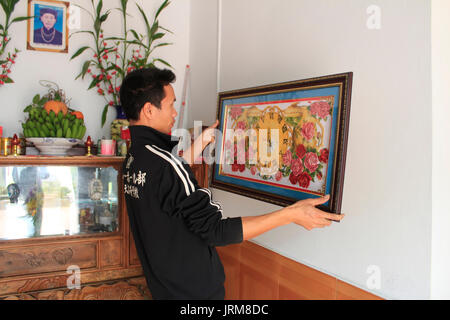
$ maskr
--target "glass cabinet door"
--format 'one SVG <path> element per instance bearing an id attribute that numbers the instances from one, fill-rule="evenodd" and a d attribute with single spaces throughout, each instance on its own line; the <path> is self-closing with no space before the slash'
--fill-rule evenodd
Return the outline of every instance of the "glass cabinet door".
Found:
<path id="1" fill-rule="evenodd" d="M 28 238 L 46 236 L 75 235 L 117 231 L 119 227 L 118 208 L 118 192 L 117 187 L 118 171 L 111 167 L 46 166 L 5 166 L 0 168 L 0 240 Z"/>

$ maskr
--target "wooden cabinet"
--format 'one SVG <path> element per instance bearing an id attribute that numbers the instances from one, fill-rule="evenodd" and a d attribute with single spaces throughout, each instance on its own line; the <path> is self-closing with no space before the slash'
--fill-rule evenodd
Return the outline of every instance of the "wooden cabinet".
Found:
<path id="1" fill-rule="evenodd" d="M 0 161 L 0 299 L 150 299 L 151 295 L 146 285 L 130 231 L 123 194 L 122 167 L 123 157 L 2 157 Z"/>
<path id="2" fill-rule="evenodd" d="M 0 157 L 0 299 L 56 299 L 60 300 L 85 299 L 151 299 L 130 229 L 123 192 L 122 165 L 124 157 Z M 193 165 L 193 170 L 201 187 L 207 187 L 208 165 Z"/>

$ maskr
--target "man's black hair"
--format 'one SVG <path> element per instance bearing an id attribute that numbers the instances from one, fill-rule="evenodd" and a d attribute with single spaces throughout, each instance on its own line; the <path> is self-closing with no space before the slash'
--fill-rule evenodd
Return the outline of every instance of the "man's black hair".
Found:
<path id="1" fill-rule="evenodd" d="M 139 120 L 140 112 L 145 103 L 149 102 L 158 108 L 161 108 L 161 102 L 165 97 L 164 87 L 175 81 L 176 77 L 172 71 L 167 69 L 159 69 L 155 67 L 138 69 L 128 74 L 125 78 L 120 89 L 120 101 L 124 112 L 128 120 Z"/>

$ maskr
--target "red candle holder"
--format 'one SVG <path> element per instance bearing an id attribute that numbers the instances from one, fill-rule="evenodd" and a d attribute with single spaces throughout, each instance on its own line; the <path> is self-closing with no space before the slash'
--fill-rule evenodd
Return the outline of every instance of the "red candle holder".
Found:
<path id="1" fill-rule="evenodd" d="M 18 146 L 20 143 L 20 141 L 16 134 L 15 133 L 11 142 L 12 152 L 13 157 L 14 156 L 18 156 Z"/>
<path id="2" fill-rule="evenodd" d="M 93 145 L 93 143 L 90 136 L 89 135 L 85 143 L 86 149 L 86 156 L 92 156 L 91 150 Z"/>

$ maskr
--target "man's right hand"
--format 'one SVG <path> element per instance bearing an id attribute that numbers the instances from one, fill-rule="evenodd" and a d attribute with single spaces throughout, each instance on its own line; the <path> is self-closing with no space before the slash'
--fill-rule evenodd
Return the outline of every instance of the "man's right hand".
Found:
<path id="1" fill-rule="evenodd" d="M 291 222 L 295 223 L 303 227 L 308 230 L 311 230 L 315 228 L 322 228 L 331 225 L 331 221 L 339 221 L 343 219 L 344 215 L 334 214 L 328 213 L 315 207 L 324 203 L 326 203 L 329 199 L 329 195 L 320 198 L 312 199 L 308 199 L 299 201 L 285 208 L 288 213 L 290 217 Z"/>

